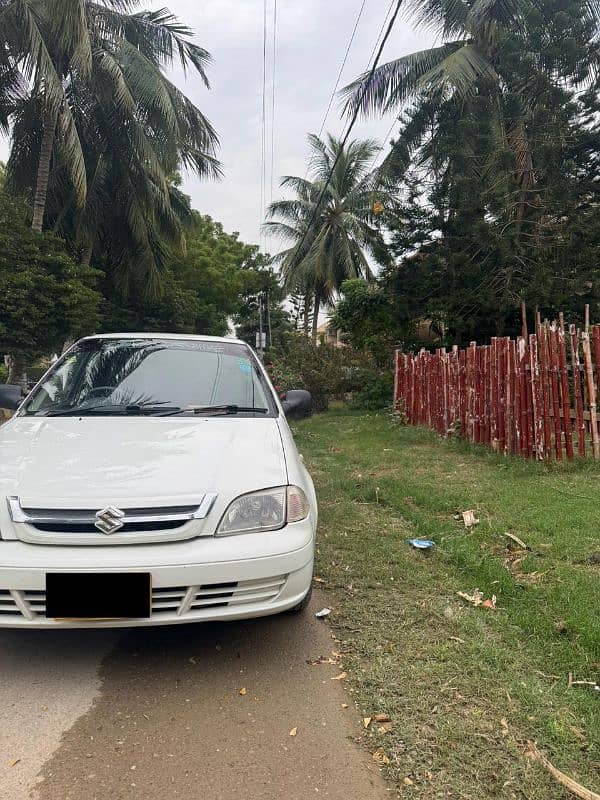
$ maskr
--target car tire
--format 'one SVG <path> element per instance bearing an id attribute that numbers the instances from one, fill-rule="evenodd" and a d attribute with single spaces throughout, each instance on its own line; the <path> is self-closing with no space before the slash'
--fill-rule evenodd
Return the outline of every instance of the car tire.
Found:
<path id="1" fill-rule="evenodd" d="M 308 606 L 310 602 L 312 594 L 312 584 L 307 593 L 303 599 L 295 606 L 293 608 L 289 609 L 288 613 L 293 614 L 298 614 L 304 612 Z"/>

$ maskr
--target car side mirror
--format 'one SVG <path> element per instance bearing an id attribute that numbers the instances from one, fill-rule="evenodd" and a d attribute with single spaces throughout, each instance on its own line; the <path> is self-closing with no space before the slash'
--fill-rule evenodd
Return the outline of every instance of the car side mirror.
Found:
<path id="1" fill-rule="evenodd" d="M 289 390 L 285 395 L 282 401 L 282 405 L 285 415 L 289 419 L 298 420 L 306 418 L 312 415 L 313 409 L 313 403 L 311 393 L 305 390 Z"/>
<path id="2" fill-rule="evenodd" d="M 21 386 L 6 384 L 0 384 L 0 408 L 3 409 L 13 411 L 17 409 L 21 402 L 23 395 Z"/>

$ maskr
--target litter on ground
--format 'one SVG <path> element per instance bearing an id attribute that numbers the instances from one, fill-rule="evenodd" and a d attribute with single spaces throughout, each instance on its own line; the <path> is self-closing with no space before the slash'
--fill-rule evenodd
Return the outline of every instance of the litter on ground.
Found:
<path id="1" fill-rule="evenodd" d="M 435 542 L 431 540 L 427 540 L 415 538 L 407 540 L 412 547 L 416 549 L 425 550 L 433 548 L 435 544 Z"/>
<path id="2" fill-rule="evenodd" d="M 497 599 L 494 594 L 490 599 L 484 599 L 484 595 L 479 589 L 475 589 L 472 595 L 465 592 L 457 592 L 458 596 L 477 607 L 481 606 L 491 610 L 496 610 L 496 603 Z"/>
<path id="3" fill-rule="evenodd" d="M 479 519 L 476 518 L 474 510 L 467 510 L 462 512 L 462 516 L 465 528 L 471 528 L 479 523 Z"/>

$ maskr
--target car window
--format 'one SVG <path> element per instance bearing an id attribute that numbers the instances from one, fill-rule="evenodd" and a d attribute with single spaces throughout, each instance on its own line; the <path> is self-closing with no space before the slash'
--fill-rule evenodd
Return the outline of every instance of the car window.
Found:
<path id="1" fill-rule="evenodd" d="M 191 406 L 233 405 L 274 411 L 273 398 L 251 350 L 242 344 L 191 340 L 131 339 L 86 339 L 63 360 L 59 361 L 55 368 L 37 389 L 23 409 L 24 414 L 39 414 L 74 408 L 84 410 L 94 408 L 94 412 L 127 406 L 159 406 L 182 409 Z"/>

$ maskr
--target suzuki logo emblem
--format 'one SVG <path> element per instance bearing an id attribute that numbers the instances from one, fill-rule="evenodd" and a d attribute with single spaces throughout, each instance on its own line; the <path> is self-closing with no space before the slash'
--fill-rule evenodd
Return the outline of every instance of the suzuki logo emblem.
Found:
<path id="1" fill-rule="evenodd" d="M 104 534 L 109 535 L 114 533 L 124 525 L 123 519 L 125 515 L 123 511 L 113 506 L 108 506 L 95 514 L 96 519 L 95 526 L 98 529 Z"/>

